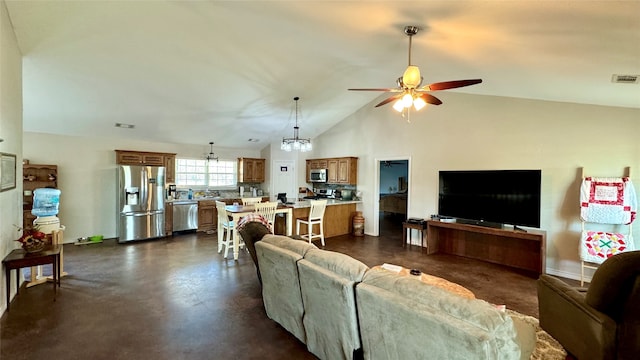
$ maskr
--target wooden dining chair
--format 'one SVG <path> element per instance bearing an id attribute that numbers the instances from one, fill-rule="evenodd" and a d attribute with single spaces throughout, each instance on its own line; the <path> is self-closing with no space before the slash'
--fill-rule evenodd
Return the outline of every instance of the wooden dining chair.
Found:
<path id="1" fill-rule="evenodd" d="M 279 202 L 265 202 L 263 203 L 257 203 L 253 206 L 255 206 L 255 212 L 259 214 L 265 218 L 268 222 L 270 226 L 270 230 L 272 234 L 274 233 L 275 219 L 276 210 Z"/>
<path id="2" fill-rule="evenodd" d="M 262 198 L 260 197 L 253 197 L 249 198 L 241 198 L 243 205 L 254 205 L 254 204 L 262 202 Z"/>

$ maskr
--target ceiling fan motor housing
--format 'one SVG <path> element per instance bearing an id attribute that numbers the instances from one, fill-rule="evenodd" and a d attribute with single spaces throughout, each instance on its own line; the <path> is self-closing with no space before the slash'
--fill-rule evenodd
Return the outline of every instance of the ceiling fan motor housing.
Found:
<path id="1" fill-rule="evenodd" d="M 404 31 L 406 35 L 411 36 L 415 35 L 419 31 L 419 27 L 415 26 L 405 26 Z"/>

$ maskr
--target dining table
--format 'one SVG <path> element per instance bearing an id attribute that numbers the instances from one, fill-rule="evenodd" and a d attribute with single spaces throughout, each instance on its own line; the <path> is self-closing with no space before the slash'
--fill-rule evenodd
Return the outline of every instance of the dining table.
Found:
<path id="1" fill-rule="evenodd" d="M 234 205 L 226 205 L 225 208 L 232 217 L 234 226 L 233 229 L 233 252 L 234 260 L 237 260 L 239 255 L 239 248 L 240 242 L 235 240 L 239 238 L 239 235 L 237 229 L 237 225 L 242 217 L 248 214 L 255 212 L 255 207 L 252 205 L 232 204 Z M 282 213 L 286 215 L 286 236 L 292 236 L 293 220 L 293 213 L 292 208 L 283 204 L 279 204 L 276 210 L 276 214 L 280 214 Z M 218 231 L 219 236 L 223 232 Z M 220 237 L 218 240 L 221 241 Z"/>

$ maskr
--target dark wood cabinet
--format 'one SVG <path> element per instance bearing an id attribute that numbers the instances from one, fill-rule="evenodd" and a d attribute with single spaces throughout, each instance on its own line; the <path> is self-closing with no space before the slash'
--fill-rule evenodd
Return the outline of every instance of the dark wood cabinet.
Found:
<path id="1" fill-rule="evenodd" d="M 167 202 L 166 204 L 165 202 L 165 232 L 167 236 L 168 236 L 172 235 L 173 225 L 173 205 L 171 202 Z"/>
<path id="2" fill-rule="evenodd" d="M 174 154 L 166 154 L 164 155 L 165 177 L 165 183 L 169 184 L 173 184 L 175 183 L 175 179 L 176 165 L 175 166 L 176 155 Z"/>
<path id="3" fill-rule="evenodd" d="M 40 188 L 58 188 L 58 174 L 57 165 L 29 164 L 23 164 L 23 228 L 31 227 L 36 217 L 30 213 L 33 205 L 33 190 Z"/>
<path id="4" fill-rule="evenodd" d="M 522 270 L 535 277 L 545 272 L 546 262 L 546 232 L 537 230 L 530 230 L 526 232 L 447 222 L 428 220 L 427 225 L 427 231 L 428 253 L 430 254 L 438 252 L 471 258 L 508 266 Z"/>

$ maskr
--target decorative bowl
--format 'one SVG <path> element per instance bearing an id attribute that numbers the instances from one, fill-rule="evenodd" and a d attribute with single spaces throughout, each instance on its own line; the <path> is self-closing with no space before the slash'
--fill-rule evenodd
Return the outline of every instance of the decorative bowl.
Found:
<path id="1" fill-rule="evenodd" d="M 39 242 L 33 242 L 28 245 L 26 244 L 22 246 L 24 250 L 28 253 L 36 253 L 41 251 L 45 249 L 46 243 L 41 241 L 37 241 Z"/>

